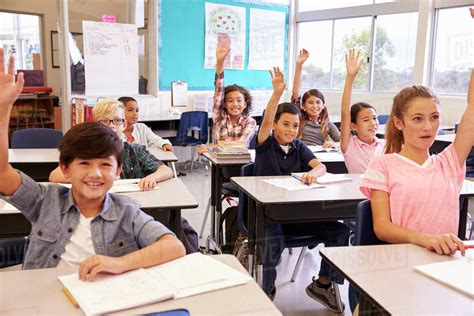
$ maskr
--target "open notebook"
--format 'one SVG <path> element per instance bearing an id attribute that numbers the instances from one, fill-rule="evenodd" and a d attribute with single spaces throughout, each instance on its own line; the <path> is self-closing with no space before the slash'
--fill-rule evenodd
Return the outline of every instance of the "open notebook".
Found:
<path id="1" fill-rule="evenodd" d="M 111 193 L 120 193 L 135 192 L 142 191 L 139 187 L 138 183 L 141 179 L 117 179 L 119 180 L 115 180 L 113 185 L 109 191 Z M 71 184 L 67 183 L 58 183 L 61 185 L 71 188 Z M 160 187 L 156 186 L 155 186 L 154 190 L 156 190 Z"/>
<path id="2" fill-rule="evenodd" d="M 322 185 L 327 184 L 333 183 L 350 181 L 352 180 L 351 178 L 346 176 L 347 175 L 339 174 L 325 173 L 323 176 L 317 177 L 316 182 L 317 183 Z M 301 178 L 304 173 L 291 173 L 291 176 L 299 180 L 301 180 Z"/>
<path id="3" fill-rule="evenodd" d="M 437 263 L 414 266 L 414 269 L 418 272 L 435 280 L 453 288 L 469 296 L 474 299 L 474 250 L 467 251 L 467 252 L 465 257 Z"/>
<path id="4" fill-rule="evenodd" d="M 204 256 L 200 253 L 195 253 L 151 268 L 134 270 L 120 275 L 102 275 L 96 280 L 92 282 L 80 281 L 77 273 L 58 277 L 59 279 L 75 299 L 83 311 L 87 314 L 102 314 L 175 298 L 181 298 L 212 291 L 244 284 L 251 280 L 250 276 L 242 273 L 208 256 Z"/>

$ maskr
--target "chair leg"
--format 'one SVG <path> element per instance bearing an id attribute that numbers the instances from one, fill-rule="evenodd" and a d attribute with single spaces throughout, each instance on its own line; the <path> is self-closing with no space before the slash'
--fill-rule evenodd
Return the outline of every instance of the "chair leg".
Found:
<path id="1" fill-rule="evenodd" d="M 293 252 L 293 251 L 291 247 L 287 249 L 289 250 L 288 251 L 291 256 Z"/>
<path id="2" fill-rule="evenodd" d="M 466 219 L 470 221 L 470 226 L 469 235 L 468 239 L 471 240 L 472 238 L 474 226 L 474 220 L 468 212 L 467 216 L 468 218 Z"/>
<path id="3" fill-rule="evenodd" d="M 332 285 L 335 292 L 337 308 L 339 313 L 343 313 L 344 311 L 343 305 L 340 294 L 339 288 L 337 283 L 333 281 L 332 280 Z"/>
<path id="4" fill-rule="evenodd" d="M 297 276 L 304 258 L 304 255 L 306 251 L 307 247 L 305 246 L 306 247 L 302 247 L 300 254 L 297 260 L 297 262 L 293 271 L 290 282 L 294 282 Z"/>
<path id="5" fill-rule="evenodd" d="M 210 211 L 211 198 L 210 196 L 207 204 L 206 209 L 204 216 L 203 222 L 202 223 L 200 232 L 199 237 L 200 238 L 202 238 L 203 234 L 207 221 L 208 216 Z"/>

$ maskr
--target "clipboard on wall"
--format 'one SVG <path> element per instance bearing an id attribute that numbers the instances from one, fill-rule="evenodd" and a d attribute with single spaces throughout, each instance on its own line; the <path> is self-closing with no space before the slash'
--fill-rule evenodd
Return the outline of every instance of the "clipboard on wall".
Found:
<path id="1" fill-rule="evenodd" d="M 172 107 L 186 107 L 188 104 L 188 96 L 187 94 L 188 90 L 188 86 L 187 82 L 179 81 L 175 81 L 171 82 L 171 103 Z"/>

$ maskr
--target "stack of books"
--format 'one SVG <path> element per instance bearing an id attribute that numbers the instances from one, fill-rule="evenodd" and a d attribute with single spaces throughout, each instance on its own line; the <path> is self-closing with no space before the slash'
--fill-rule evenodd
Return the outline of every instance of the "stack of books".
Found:
<path id="1" fill-rule="evenodd" d="M 223 141 L 218 143 L 218 147 L 210 149 L 211 154 L 218 159 L 250 159 L 250 154 L 248 150 L 243 142 L 233 141 Z"/>

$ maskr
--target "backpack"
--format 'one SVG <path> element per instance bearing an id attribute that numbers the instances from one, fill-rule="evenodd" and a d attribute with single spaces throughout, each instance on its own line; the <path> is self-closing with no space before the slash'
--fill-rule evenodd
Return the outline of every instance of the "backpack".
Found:
<path id="1" fill-rule="evenodd" d="M 190 254 L 199 251 L 199 249 L 198 234 L 185 218 L 182 217 L 181 220 L 181 228 L 180 226 L 182 236 L 181 241 L 183 244 L 186 250 L 186 254 Z"/>
<path id="2" fill-rule="evenodd" d="M 228 254 L 232 254 L 235 243 L 239 236 L 239 231 L 238 224 L 237 220 L 238 206 L 231 206 L 226 209 L 223 213 L 221 219 L 221 227 L 225 227 L 225 244 L 223 244 L 221 248 L 222 252 Z"/>

